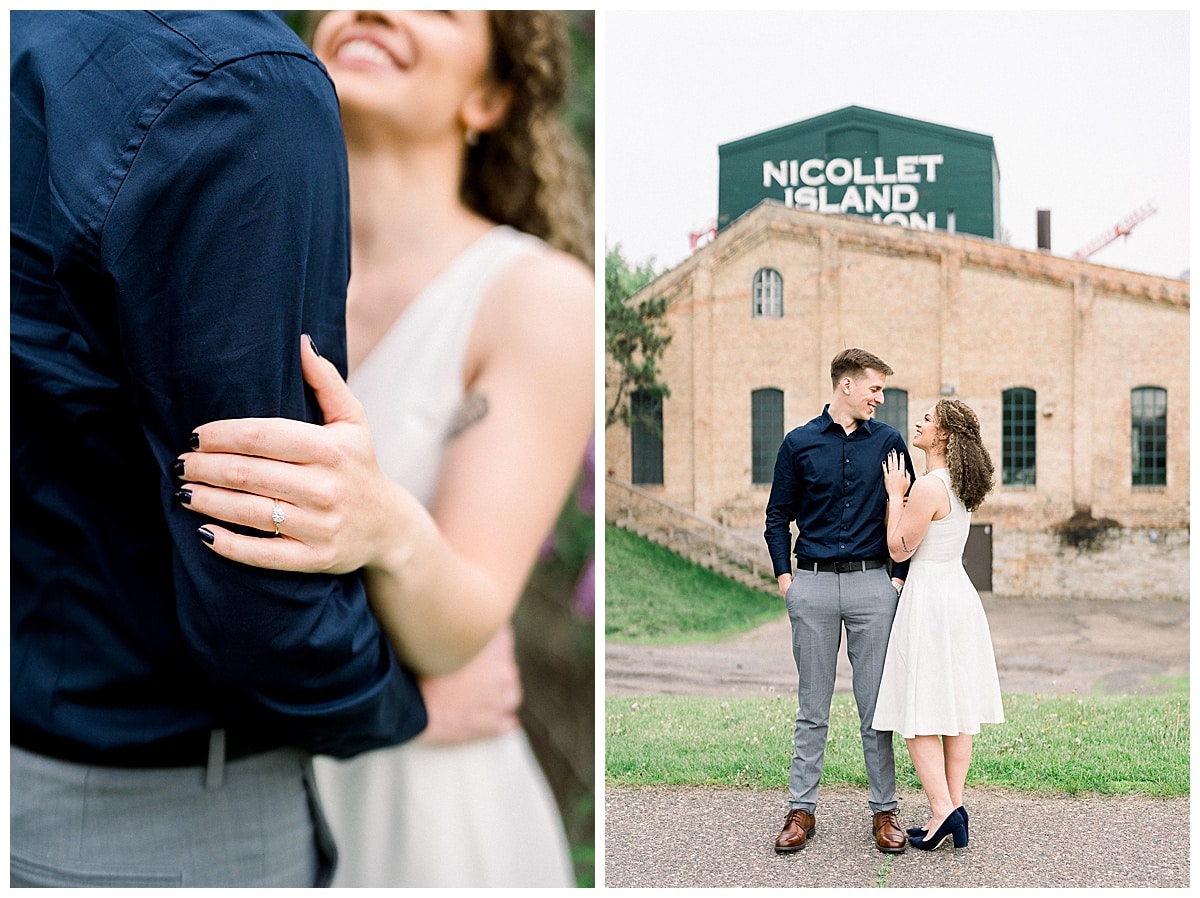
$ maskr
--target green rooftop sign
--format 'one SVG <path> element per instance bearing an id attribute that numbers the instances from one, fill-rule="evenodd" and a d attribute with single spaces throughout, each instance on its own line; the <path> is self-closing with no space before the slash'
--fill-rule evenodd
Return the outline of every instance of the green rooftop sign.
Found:
<path id="1" fill-rule="evenodd" d="M 720 231 L 766 198 L 812 212 L 862 216 L 875 221 L 921 229 L 973 234 L 995 239 L 999 237 L 999 171 L 991 136 L 937 125 L 850 105 L 843 109 L 719 146 L 720 167 L 717 227 Z"/>

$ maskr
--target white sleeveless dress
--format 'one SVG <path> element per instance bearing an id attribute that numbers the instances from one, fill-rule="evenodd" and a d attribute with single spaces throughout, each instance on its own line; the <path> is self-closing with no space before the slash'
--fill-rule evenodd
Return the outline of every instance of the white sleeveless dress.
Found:
<path id="1" fill-rule="evenodd" d="M 898 731 L 905 738 L 921 735 L 978 734 L 981 723 L 1000 723 L 1004 720 L 999 682 L 989 628 L 981 600 L 961 561 L 972 517 L 952 490 L 949 473 L 943 468 L 929 472 L 945 485 L 952 511 L 943 519 L 934 521 L 912 557 L 892 627 L 873 722 L 874 729 Z"/>
<path id="2" fill-rule="evenodd" d="M 348 761 L 315 758 L 318 787 L 340 853 L 334 887 L 571 887 L 574 883 L 567 841 L 553 795 L 522 729 L 500 737 L 451 746 L 432 746 L 416 743 L 368 752 Z M 438 483 L 447 433 L 464 398 L 461 367 L 478 308 L 496 276 L 520 256 L 546 250 L 542 241 L 504 226 L 494 228 L 465 250 L 428 284 L 351 376 L 350 387 L 365 406 L 381 468 L 428 507 Z"/>

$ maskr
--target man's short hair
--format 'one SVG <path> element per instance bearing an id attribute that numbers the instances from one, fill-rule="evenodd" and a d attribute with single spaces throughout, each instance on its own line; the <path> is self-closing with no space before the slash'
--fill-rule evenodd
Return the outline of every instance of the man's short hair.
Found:
<path id="1" fill-rule="evenodd" d="M 875 355 L 864 350 L 856 348 L 850 348 L 838 353 L 831 362 L 830 371 L 832 383 L 835 388 L 843 377 L 849 376 L 853 379 L 857 379 L 863 375 L 867 369 L 874 370 L 885 376 L 890 376 L 894 373 L 893 369 Z"/>

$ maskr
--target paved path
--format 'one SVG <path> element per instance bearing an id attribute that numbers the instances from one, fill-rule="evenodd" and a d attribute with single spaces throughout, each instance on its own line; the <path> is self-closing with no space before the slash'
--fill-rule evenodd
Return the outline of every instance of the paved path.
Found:
<path id="1" fill-rule="evenodd" d="M 970 847 L 886 856 L 874 849 L 863 789 L 822 788 L 816 836 L 801 853 L 776 856 L 772 842 L 783 822 L 786 796 L 777 791 L 720 787 L 605 788 L 604 884 L 609 887 L 1189 887 L 1190 799 L 1158 799 L 1136 796 L 1044 796 L 990 789 L 967 790 L 966 803 L 972 814 Z M 1185 602 L 1105 602 L 998 599 L 984 594 L 1003 691 L 1052 694 L 1149 694 L 1172 689 L 1170 679 L 1189 675 L 1189 605 Z M 658 646 L 607 643 L 605 682 L 608 695 L 671 694 L 726 696 L 789 693 L 796 685 L 786 615 L 753 632 L 716 643 Z M 924 821 L 925 797 L 918 791 L 900 793 L 900 820 L 905 827 Z M 849 693 L 849 665 L 843 649 L 836 689 Z"/>
<path id="2" fill-rule="evenodd" d="M 965 801 L 971 813 L 970 845 L 957 851 L 946 844 L 931 853 L 910 848 L 901 855 L 884 855 L 874 848 L 864 790 L 823 788 L 813 840 L 800 852 L 777 856 L 772 846 L 785 814 L 778 791 L 709 787 L 606 788 L 604 882 L 607 887 L 1043 887 L 1189 887 L 1189 801 L 1130 797 L 1049 797 L 991 790 L 968 790 Z M 926 806 L 920 793 L 900 793 L 902 825 L 914 825 Z"/>

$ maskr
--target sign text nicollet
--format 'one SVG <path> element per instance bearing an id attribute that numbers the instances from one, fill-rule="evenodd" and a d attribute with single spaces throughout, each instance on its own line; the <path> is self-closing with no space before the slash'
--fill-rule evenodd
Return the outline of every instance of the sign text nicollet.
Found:
<path id="1" fill-rule="evenodd" d="M 763 161 L 763 188 L 782 187 L 785 205 L 815 212 L 865 215 L 879 222 L 930 230 L 938 226 L 936 211 L 920 209 L 920 186 L 937 182 L 938 167 L 944 163 L 944 154 L 898 155 L 891 161 L 879 155 L 871 159 L 847 158 Z M 954 232 L 954 215 L 950 210 L 945 226 L 946 231 Z"/>

